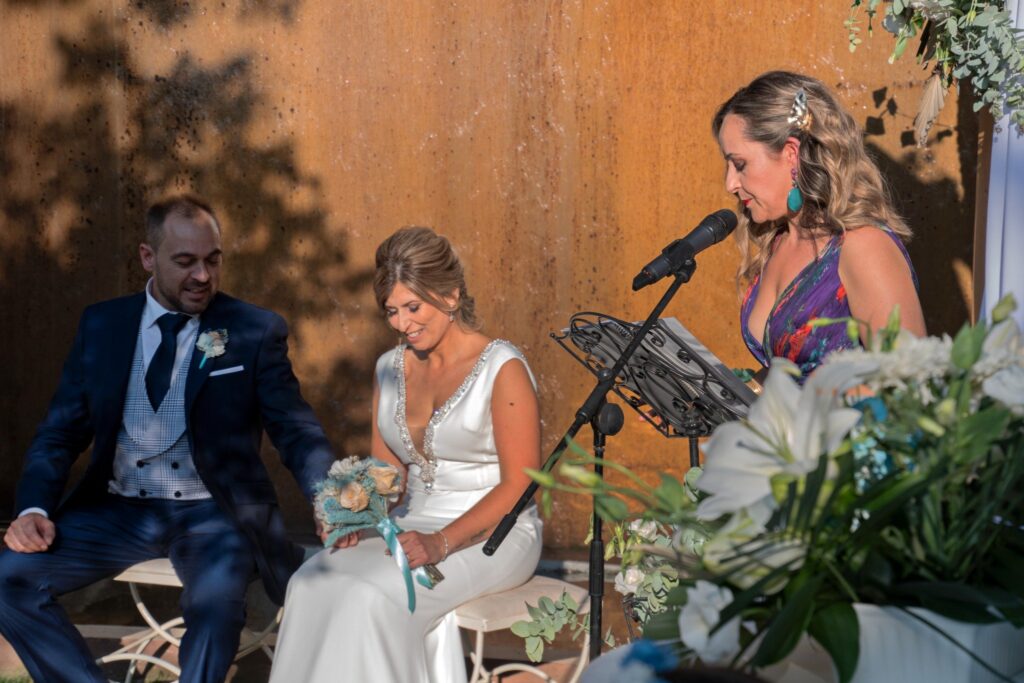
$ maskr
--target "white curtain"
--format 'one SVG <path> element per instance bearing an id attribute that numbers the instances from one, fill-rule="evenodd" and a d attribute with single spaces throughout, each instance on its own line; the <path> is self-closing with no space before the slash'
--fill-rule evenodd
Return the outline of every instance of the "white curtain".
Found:
<path id="1" fill-rule="evenodd" d="M 1024 329 L 1024 136 L 1017 133 L 1006 116 L 997 123 L 993 138 L 986 227 L 984 289 L 981 310 L 986 319 L 990 317 L 991 310 L 1003 295 L 1013 292 L 1019 306 L 1014 315 L 1019 325 Z M 1024 28 L 1024 0 L 1008 0 L 1007 5 L 1018 29 Z"/>

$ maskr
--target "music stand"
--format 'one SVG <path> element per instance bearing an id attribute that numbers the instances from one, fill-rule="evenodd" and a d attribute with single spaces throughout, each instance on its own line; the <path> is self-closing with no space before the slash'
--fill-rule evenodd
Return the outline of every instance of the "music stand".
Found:
<path id="1" fill-rule="evenodd" d="M 699 438 L 710 435 L 714 428 L 721 423 L 745 417 L 749 406 L 756 396 L 746 385 L 675 318 L 664 318 L 656 322 L 627 361 L 612 387 L 613 391 L 667 438 L 688 437 L 690 447 L 690 466 L 699 466 Z M 596 376 L 604 368 L 611 368 L 642 327 L 640 322 L 629 323 L 602 313 L 582 312 L 572 316 L 568 327 L 550 337 Z"/>
<path id="2" fill-rule="evenodd" d="M 664 318 L 653 324 L 615 376 L 611 389 L 663 435 L 669 438 L 685 437 L 689 439 L 690 466 L 699 466 L 699 438 L 709 435 L 720 423 L 743 418 L 756 395 L 675 318 Z M 629 323 L 605 314 L 581 311 L 572 317 L 568 327 L 550 337 L 598 378 L 614 367 L 642 329 L 644 323 Z M 603 523 L 594 506 L 592 521 L 593 529 L 590 548 L 589 574 L 591 658 L 598 656 L 601 648 L 602 606 L 604 591 L 604 556 Z M 617 405 L 605 403 L 592 423 L 595 458 L 604 458 L 605 436 L 617 434 L 623 423 L 621 410 Z M 603 478 L 603 465 L 595 463 L 594 472 Z"/>
<path id="3" fill-rule="evenodd" d="M 549 473 L 582 426 L 589 423 L 594 431 L 595 457 L 603 457 L 605 437 L 617 433 L 623 425 L 624 418 L 620 406 L 607 402 L 607 394 L 628 379 L 625 370 L 633 354 L 640 349 L 648 332 L 654 329 L 662 313 L 682 285 L 688 282 L 696 268 L 696 261 L 691 257 L 682 262 L 672 273 L 673 280 L 643 323 L 634 329 L 628 324 L 616 321 L 623 331 L 623 339 L 629 339 L 611 366 L 606 362 L 612 360 L 611 347 L 607 347 L 609 355 L 604 358 L 601 368 L 586 366 L 596 372 L 598 382 L 576 412 L 574 420 L 542 466 L 542 471 Z M 590 586 L 591 606 L 589 642 L 591 659 L 596 659 L 601 654 L 600 622 L 603 591 L 604 555 L 600 521 L 595 514 L 595 531 L 590 550 Z M 530 504 L 539 485 L 536 479 L 528 486 L 509 512 L 500 521 L 483 547 L 484 554 L 492 556 L 514 525 L 519 515 Z M 691 461 L 696 453 L 696 439 L 706 432 L 699 411 L 690 411 L 684 428 L 691 432 Z M 661 339 L 672 339 L 678 346 L 681 337 L 673 330 L 663 326 Z M 700 394 L 685 394 L 690 400 L 689 408 L 698 406 L 692 397 Z M 695 358 L 692 346 L 687 353 L 689 358 Z M 603 476 L 603 468 L 596 466 L 594 471 Z M 666 410 L 665 420 L 675 412 Z M 645 396 L 641 399 L 649 403 L 652 396 Z M 606 329 L 599 324 L 595 331 Z M 654 376 L 661 377 L 656 369 Z"/>

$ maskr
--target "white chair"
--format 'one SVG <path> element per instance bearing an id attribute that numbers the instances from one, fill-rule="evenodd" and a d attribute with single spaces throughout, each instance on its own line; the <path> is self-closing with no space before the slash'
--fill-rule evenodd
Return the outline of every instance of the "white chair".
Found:
<path id="1" fill-rule="evenodd" d="M 535 666 L 522 663 L 506 663 L 489 670 L 484 667 L 484 646 L 485 634 L 510 628 L 517 621 L 531 619 L 525 604 L 537 605 L 541 597 L 546 596 L 556 601 L 565 590 L 581 607 L 579 612 L 584 615 L 589 609 L 588 590 L 558 579 L 535 575 L 531 580 L 519 587 L 502 592 L 480 597 L 463 604 L 455 610 L 457 626 L 475 633 L 475 646 L 470 656 L 474 668 L 469 683 L 483 683 L 507 672 L 520 671 L 529 673 L 548 683 L 556 683 L 552 678 Z M 576 683 L 588 661 L 588 645 L 585 638 L 573 673 L 566 683 Z"/>
<path id="2" fill-rule="evenodd" d="M 144 585 L 182 588 L 181 583 L 168 558 L 158 558 L 136 564 L 114 577 L 115 581 L 127 582 L 136 607 L 148 627 L 129 637 L 126 645 L 98 659 L 97 664 L 103 664 L 120 661 L 130 661 L 124 681 L 130 683 L 136 674 L 137 665 L 143 662 L 162 668 L 176 677 L 180 676 L 180 667 L 168 660 L 145 652 L 153 642 L 170 644 L 179 649 L 184 630 L 182 617 L 176 617 L 162 623 L 154 617 L 140 595 L 139 586 Z M 279 609 L 276 615 L 267 626 L 259 631 L 244 628 L 236 660 L 258 650 L 262 650 L 268 658 L 273 659 L 273 652 L 268 642 L 282 617 Z"/>

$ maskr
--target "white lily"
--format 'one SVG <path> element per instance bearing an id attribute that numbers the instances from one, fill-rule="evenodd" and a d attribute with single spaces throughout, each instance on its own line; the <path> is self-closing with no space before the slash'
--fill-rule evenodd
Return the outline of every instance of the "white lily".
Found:
<path id="1" fill-rule="evenodd" d="M 735 617 L 713 633 L 710 632 L 719 624 L 721 611 L 733 601 L 733 594 L 729 589 L 704 580 L 698 580 L 695 586 L 687 589 L 687 601 L 681 611 L 679 618 L 679 629 L 682 642 L 696 653 L 705 664 L 716 664 L 729 662 L 740 650 L 739 635 L 740 621 L 739 617 Z"/>
<path id="2" fill-rule="evenodd" d="M 1024 415 L 1024 364 L 1015 364 L 1002 369 L 983 381 L 981 390 L 987 395 L 1001 402 L 1017 415 Z"/>
<path id="3" fill-rule="evenodd" d="M 971 369 L 972 376 L 983 380 L 987 379 L 1001 370 L 1010 366 L 1024 364 L 1024 348 L 1021 341 L 1021 334 L 1015 319 L 1007 318 L 991 327 L 983 342 L 980 358 Z"/>
<path id="4" fill-rule="evenodd" d="M 783 588 L 793 572 L 797 571 L 802 565 L 808 548 L 800 539 L 784 538 L 771 534 L 764 534 L 762 528 L 740 514 L 731 517 L 725 527 L 705 544 L 703 555 L 704 566 L 715 575 L 729 574 L 729 582 L 743 589 L 747 589 L 778 568 L 786 566 L 789 571 L 764 587 L 764 593 L 771 594 Z"/>
<path id="5" fill-rule="evenodd" d="M 871 360 L 864 360 L 820 367 L 801 389 L 792 376 L 796 366 L 783 359 L 774 359 L 761 396 L 751 407 L 746 420 L 719 425 L 705 446 L 706 462 L 696 487 L 712 495 L 699 503 L 697 514 L 704 519 L 714 519 L 724 514 L 745 510 L 751 519 L 763 525 L 777 506 L 772 489 L 772 478 L 781 474 L 803 477 L 817 467 L 819 457 L 824 453 L 832 453 L 860 417 L 860 412 L 842 405 L 842 394 L 877 367 Z"/>

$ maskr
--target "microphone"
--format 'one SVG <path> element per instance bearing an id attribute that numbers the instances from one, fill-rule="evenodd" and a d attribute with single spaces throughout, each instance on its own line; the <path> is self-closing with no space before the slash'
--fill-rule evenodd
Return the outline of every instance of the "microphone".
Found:
<path id="1" fill-rule="evenodd" d="M 706 216 L 686 237 L 674 241 L 662 250 L 661 254 L 645 266 L 633 280 L 632 289 L 636 291 L 654 283 L 668 275 L 677 273 L 686 262 L 694 258 L 696 254 L 721 241 L 737 227 L 737 218 L 733 210 L 723 209 Z"/>

